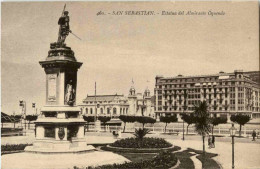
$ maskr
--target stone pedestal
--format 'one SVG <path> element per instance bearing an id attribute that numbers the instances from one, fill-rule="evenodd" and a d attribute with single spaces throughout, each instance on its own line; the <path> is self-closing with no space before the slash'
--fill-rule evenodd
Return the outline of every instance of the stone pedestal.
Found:
<path id="1" fill-rule="evenodd" d="M 51 48 L 45 61 L 41 61 L 40 64 L 44 69 L 46 74 L 46 105 L 41 110 L 41 114 L 35 122 L 36 132 L 36 140 L 33 144 L 33 146 L 26 146 L 25 151 L 40 153 L 58 153 L 79 152 L 92 150 L 96 149 L 92 146 L 87 146 L 84 131 L 85 122 L 81 114 L 80 108 L 75 105 L 76 101 L 77 72 L 82 64 L 83 63 L 77 62 L 73 52 L 70 48 L 63 44 L 56 43 L 52 43 Z"/>

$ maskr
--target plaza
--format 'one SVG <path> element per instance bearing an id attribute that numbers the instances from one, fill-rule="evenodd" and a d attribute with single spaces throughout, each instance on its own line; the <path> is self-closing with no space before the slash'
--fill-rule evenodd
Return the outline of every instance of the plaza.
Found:
<path id="1" fill-rule="evenodd" d="M 258 158 L 260 155 L 259 149 L 260 147 L 260 140 L 256 140 L 256 142 L 252 142 L 250 138 L 235 138 L 235 169 L 252 169 L 259 168 L 260 164 Z M 58 163 L 59 160 L 53 160 L 49 164 L 50 168 L 57 165 L 57 168 L 61 168 L 77 166 L 79 167 L 97 164 L 102 165 L 102 163 L 99 163 L 99 158 L 95 158 L 100 154 L 103 159 L 102 160 L 104 164 L 108 164 L 119 163 L 123 161 L 128 161 L 128 160 L 117 154 L 109 152 L 105 152 L 98 150 L 92 155 L 89 153 L 81 156 L 76 154 L 68 156 L 66 161 L 66 163 Z M 219 155 L 213 158 L 213 159 L 223 167 L 221 168 L 231 168 L 231 152 L 232 154 L 231 145 L 231 139 L 228 135 L 227 137 L 216 137 L 216 147 L 209 149 L 207 146 L 206 152 L 215 153 Z M 161 134 L 149 134 L 148 137 L 159 137 L 164 138 L 171 143 L 176 146 L 181 147 L 181 151 L 191 148 L 197 150 L 202 150 L 202 142 L 200 136 L 185 136 L 185 140 L 183 141 L 181 136 Z M 107 132 L 106 133 L 86 132 L 86 141 L 90 144 L 98 144 L 102 145 L 112 143 L 116 140 L 111 133 Z M 7 137 L 2 137 L 2 145 L 7 143 L 12 144 L 17 144 L 26 143 L 31 144 L 34 140 L 34 136 L 31 132 L 28 136 L 18 136 L 17 138 Z M 10 165 L 9 160 L 18 157 L 14 154 L 6 155 L 2 155 L 2 168 L 5 168 L 6 165 Z M 45 158 L 43 154 L 42 157 L 37 157 L 44 161 L 47 158 L 58 159 L 62 159 L 66 158 L 66 154 L 63 158 L 58 158 L 63 156 L 57 155 L 53 155 L 53 157 L 46 157 Z M 201 169 L 201 163 L 197 158 L 192 158 L 194 164 L 196 169 Z M 121 138 L 131 137 L 132 133 L 123 133 Z M 37 162 L 34 164 L 30 164 L 25 168 L 34 168 L 39 163 Z M 16 166 L 19 165 L 19 160 L 12 161 L 12 166 Z M 75 155 L 81 158 L 73 161 Z M 79 160 L 82 158 L 87 158 L 92 160 Z M 34 156 L 27 158 L 35 158 Z M 37 168 L 41 168 L 39 164 Z M 84 161 L 83 163 L 79 161 Z M 14 163 L 17 161 L 17 164 Z M 110 155 L 110 159 L 108 158 Z"/>

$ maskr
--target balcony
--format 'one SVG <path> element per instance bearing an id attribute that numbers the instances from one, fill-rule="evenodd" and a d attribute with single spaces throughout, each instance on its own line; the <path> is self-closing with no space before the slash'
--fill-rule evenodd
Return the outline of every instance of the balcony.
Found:
<path id="1" fill-rule="evenodd" d="M 168 106 L 163 106 L 164 110 L 167 110 L 168 108 Z"/>

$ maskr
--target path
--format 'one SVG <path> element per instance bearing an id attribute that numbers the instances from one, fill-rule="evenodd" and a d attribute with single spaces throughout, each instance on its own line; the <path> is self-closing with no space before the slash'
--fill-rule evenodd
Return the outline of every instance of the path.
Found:
<path id="1" fill-rule="evenodd" d="M 236 169 L 260 168 L 260 163 L 259 159 L 260 153 L 260 144 L 237 143 L 236 143 L 235 144 L 235 165 Z M 217 142 L 216 144 L 216 148 L 208 149 L 206 144 L 206 151 L 211 153 L 215 153 L 219 156 L 212 158 L 221 164 L 224 169 L 229 168 L 231 168 L 232 164 L 232 146 L 230 142 Z M 196 140 L 184 140 L 186 141 L 181 140 L 177 140 L 167 139 L 167 141 L 168 141 L 175 145 L 182 147 L 182 149 L 188 148 L 192 148 L 198 150 L 202 150 L 202 141 Z M 195 162 L 194 165 L 196 165 Z"/>

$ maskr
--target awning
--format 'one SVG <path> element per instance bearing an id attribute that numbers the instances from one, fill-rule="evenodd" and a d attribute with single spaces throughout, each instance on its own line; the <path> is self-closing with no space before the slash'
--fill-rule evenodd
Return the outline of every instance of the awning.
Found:
<path id="1" fill-rule="evenodd" d="M 1 121 L 3 124 L 3 122 L 5 123 L 9 123 L 18 122 L 19 120 L 6 114 L 2 112 L 1 113 Z"/>

